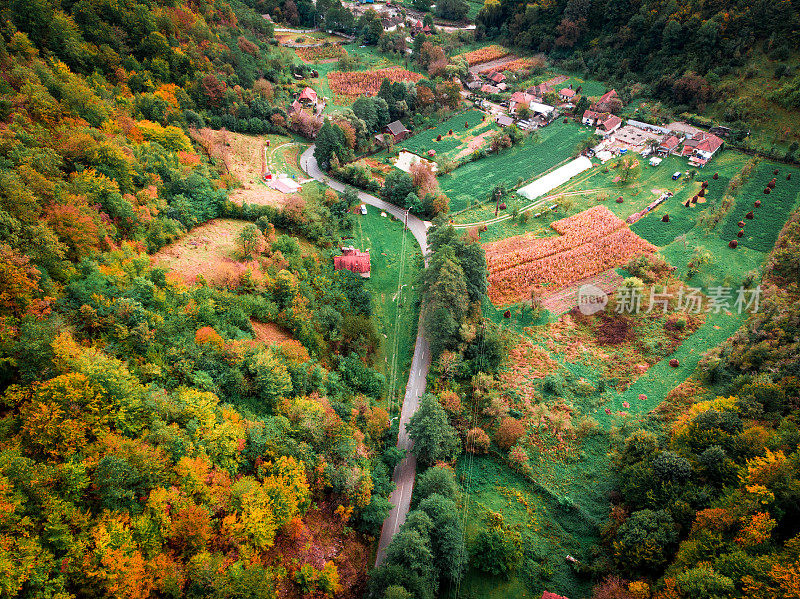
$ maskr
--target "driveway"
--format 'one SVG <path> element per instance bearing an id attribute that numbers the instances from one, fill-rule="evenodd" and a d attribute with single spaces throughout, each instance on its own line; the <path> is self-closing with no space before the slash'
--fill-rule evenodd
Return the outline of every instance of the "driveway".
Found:
<path id="1" fill-rule="evenodd" d="M 396 466 L 393 477 L 396 487 L 389 499 L 393 507 L 383 524 L 377 551 L 376 567 L 382 562 L 387 548 L 393 536 L 404 522 L 409 510 L 416 470 L 416 458 L 409 451 L 413 444 L 408 435 L 406 425 L 419 406 L 419 401 L 426 389 L 426 379 L 431 360 L 430 348 L 420 318 L 416 343 L 400 417 L 397 447 L 405 451 L 407 456 Z M 405 210 L 362 191 L 358 191 L 358 196 L 361 201 L 383 210 L 404 221 L 422 249 L 426 266 L 428 261 L 427 229 L 430 225 Z M 300 156 L 300 166 L 310 176 L 337 191 L 343 192 L 346 186 L 340 182 L 331 179 L 320 170 L 313 154 L 316 145 L 312 145 Z"/>

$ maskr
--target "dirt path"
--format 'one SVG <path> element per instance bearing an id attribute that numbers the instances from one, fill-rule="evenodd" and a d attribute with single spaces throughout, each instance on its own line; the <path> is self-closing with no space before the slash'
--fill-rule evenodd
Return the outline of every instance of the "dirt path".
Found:
<path id="1" fill-rule="evenodd" d="M 487 139 L 494 131 L 490 129 L 472 138 L 468 143 L 467 147 L 459 152 L 454 158 L 456 161 L 473 153 L 487 143 Z"/>
<path id="2" fill-rule="evenodd" d="M 577 294 L 579 289 L 584 285 L 590 284 L 598 287 L 608 294 L 613 293 L 623 281 L 622 277 L 613 268 L 592 276 L 574 282 L 568 286 L 548 294 L 542 298 L 542 306 L 552 313 L 557 315 L 568 311 L 577 305 Z"/>

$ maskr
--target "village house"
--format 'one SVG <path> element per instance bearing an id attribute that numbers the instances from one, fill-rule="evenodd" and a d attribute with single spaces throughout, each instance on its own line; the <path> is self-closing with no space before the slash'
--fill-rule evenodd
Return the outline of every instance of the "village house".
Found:
<path id="1" fill-rule="evenodd" d="M 496 117 L 496 123 L 502 127 L 506 127 L 514 124 L 514 119 L 508 115 L 502 114 Z"/>
<path id="2" fill-rule="evenodd" d="M 302 90 L 297 100 L 302 104 L 306 106 L 312 106 L 312 104 L 315 108 L 318 103 L 318 97 L 316 91 L 309 87 L 307 87 Z"/>
<path id="3" fill-rule="evenodd" d="M 298 101 L 300 100 L 295 99 L 290 106 L 289 110 L 288 111 L 289 115 L 291 115 L 297 113 L 302 112 L 303 108 L 302 104 Z"/>
<path id="4" fill-rule="evenodd" d="M 524 92 L 517 91 L 513 93 L 509 101 L 509 112 L 515 113 L 517 109 L 520 105 L 530 106 L 530 104 L 536 101 L 536 97 L 531 94 Z"/>
<path id="5" fill-rule="evenodd" d="M 342 255 L 334 256 L 334 270 L 346 269 L 358 274 L 365 278 L 370 278 L 370 256 L 369 251 L 363 252 L 358 250 L 351 246 L 346 246 L 341 248 Z"/>
<path id="6" fill-rule="evenodd" d="M 556 594 L 548 591 L 544 591 L 541 599 L 568 599 L 567 597 L 559 595 Z"/>
<path id="7" fill-rule="evenodd" d="M 704 166 L 721 147 L 724 143 L 722 139 L 710 133 L 700 132 L 692 136 L 685 139 L 681 153 L 681 156 L 690 156 L 690 163 L 694 166 Z"/>
<path id="8" fill-rule="evenodd" d="M 496 94 L 500 92 L 501 91 L 498 87 L 488 84 L 484 84 L 480 89 L 481 92 L 489 94 Z"/>
<path id="9" fill-rule="evenodd" d="M 599 112 L 613 112 L 621 108 L 622 103 L 618 96 L 616 91 L 612 89 L 599 98 L 592 108 Z"/>
<path id="10" fill-rule="evenodd" d="M 598 123 L 596 133 L 604 137 L 608 136 L 612 133 L 620 128 L 622 124 L 622 120 L 615 115 L 609 115 L 605 115 L 604 119 Z"/>
<path id="11" fill-rule="evenodd" d="M 541 83 L 530 87 L 525 92 L 532 95 L 540 102 L 546 96 L 544 95 L 552 91 L 550 87 L 545 83 Z"/>
<path id="12" fill-rule="evenodd" d="M 590 109 L 587 109 L 582 116 L 582 121 L 583 125 L 592 127 L 597 125 L 601 121 L 605 119 L 609 115 L 606 113 L 600 113 Z"/>
<path id="13" fill-rule="evenodd" d="M 672 135 L 663 141 L 657 148 L 657 152 L 662 156 L 667 155 L 673 153 L 680 144 L 680 140 L 676 136 Z"/>
<path id="14" fill-rule="evenodd" d="M 559 97 L 562 102 L 568 102 L 572 100 L 576 95 L 575 89 L 568 88 L 564 88 L 559 91 Z"/>
<path id="15" fill-rule="evenodd" d="M 381 134 L 375 136 L 379 143 L 384 143 L 383 136 L 386 135 L 391 135 L 394 144 L 404 140 L 410 132 L 399 120 L 389 123 L 383 130 Z"/>
<path id="16" fill-rule="evenodd" d="M 506 78 L 505 75 L 499 72 L 491 72 L 487 74 L 487 79 L 491 81 L 495 84 L 500 84 L 504 82 Z"/>

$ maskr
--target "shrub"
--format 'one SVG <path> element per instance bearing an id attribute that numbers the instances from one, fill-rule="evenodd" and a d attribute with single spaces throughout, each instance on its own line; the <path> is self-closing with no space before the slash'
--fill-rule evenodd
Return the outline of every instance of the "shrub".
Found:
<path id="1" fill-rule="evenodd" d="M 467 433 L 466 440 L 466 450 L 471 453 L 480 454 L 486 454 L 490 445 L 490 439 L 487 433 L 482 428 L 477 427 L 472 429 Z"/>
<path id="2" fill-rule="evenodd" d="M 525 426 L 523 422 L 515 418 L 509 417 L 504 417 L 495 434 L 495 441 L 500 448 L 507 450 L 514 446 L 518 441 L 526 432 Z"/>

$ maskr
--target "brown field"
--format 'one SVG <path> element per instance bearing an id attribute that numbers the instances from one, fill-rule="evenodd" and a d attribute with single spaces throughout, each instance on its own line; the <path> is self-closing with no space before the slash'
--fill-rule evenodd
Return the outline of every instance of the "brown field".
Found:
<path id="1" fill-rule="evenodd" d="M 565 287 L 575 282 L 624 264 L 636 256 L 655 251 L 655 247 L 632 232 L 624 222 L 603 206 L 596 206 L 590 209 L 555 222 L 550 226 L 561 235 L 544 238 L 537 238 L 528 233 L 485 245 L 489 277 L 489 297 L 495 305 L 505 305 L 527 300 L 533 290 L 544 293 Z"/>
<path id="2" fill-rule="evenodd" d="M 494 44 L 493 44 L 488 46 L 458 55 L 456 58 L 463 58 L 470 67 L 479 64 L 494 61 L 508 56 L 511 52 L 504 47 Z"/>
<path id="3" fill-rule="evenodd" d="M 383 80 L 388 78 L 390 82 L 398 82 L 409 81 L 416 82 L 422 79 L 422 75 L 400 68 L 385 68 L 371 71 L 356 71 L 352 72 L 332 71 L 327 75 L 329 87 L 334 94 L 353 97 L 357 97 L 361 95 L 376 95 Z"/>
<path id="4" fill-rule="evenodd" d="M 341 45 L 333 44 L 328 46 L 324 46 L 300 48 L 295 48 L 295 52 L 304 62 L 311 63 L 337 59 L 348 53 Z"/>
<path id="5" fill-rule="evenodd" d="M 235 253 L 235 239 L 247 223 L 230 219 L 214 219 L 194 229 L 179 241 L 164 248 L 154 255 L 153 259 L 158 265 L 163 266 L 182 276 L 187 283 L 194 283 L 200 274 L 209 284 L 217 286 L 224 285 L 230 277 L 237 277 L 249 267 L 256 271 L 260 268 L 257 262 L 248 263 L 238 262 Z"/>

